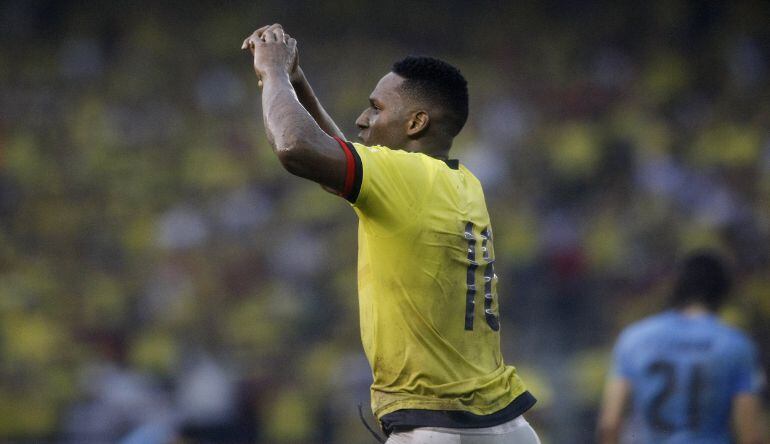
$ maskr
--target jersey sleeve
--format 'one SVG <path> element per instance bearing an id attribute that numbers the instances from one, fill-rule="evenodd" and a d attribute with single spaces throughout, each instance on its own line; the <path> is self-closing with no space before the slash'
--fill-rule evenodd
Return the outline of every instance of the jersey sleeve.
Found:
<path id="1" fill-rule="evenodd" d="M 431 182 L 429 169 L 420 155 L 380 146 L 367 146 L 357 143 L 343 142 L 351 153 L 347 165 L 353 165 L 353 172 L 349 166 L 346 183 L 351 182 L 351 188 L 344 191 L 344 195 L 362 217 L 366 218 L 370 224 L 386 231 L 394 230 L 416 217 L 426 195 Z"/>
<path id="2" fill-rule="evenodd" d="M 736 352 L 734 371 L 732 377 L 733 395 L 745 393 L 757 394 L 764 389 L 765 383 L 765 376 L 758 359 L 756 347 L 746 338 L 735 348 Z"/>

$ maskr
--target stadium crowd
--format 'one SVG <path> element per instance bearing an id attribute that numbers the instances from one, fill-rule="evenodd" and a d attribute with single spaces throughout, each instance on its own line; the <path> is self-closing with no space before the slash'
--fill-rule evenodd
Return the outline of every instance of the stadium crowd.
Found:
<path id="1" fill-rule="evenodd" d="M 409 53 L 431 53 L 459 65 L 470 82 L 471 117 L 452 152 L 482 180 L 495 230 L 504 356 L 516 365 L 539 401 L 529 416 L 545 443 L 590 442 L 611 345 L 621 327 L 663 307 L 675 261 L 696 247 L 715 247 L 730 257 L 738 278 L 732 301 L 722 315 L 757 340 L 766 370 L 770 365 L 770 77 L 770 5 L 760 2 L 544 2 L 502 6 L 495 2 L 361 3 L 272 1 L 207 6 L 141 1 L 89 5 L 77 2 L 8 1 L 0 9 L 0 441 L 83 443 L 243 442 L 284 444 L 368 442 L 357 413 L 360 403 L 368 421 L 370 371 L 359 341 L 355 280 L 356 220 L 346 202 L 284 172 L 269 149 L 259 117 L 258 90 L 248 55 L 239 51 L 240 42 L 256 27 L 279 20 L 299 42 L 300 62 L 320 97 L 350 139 L 357 133 L 353 123 L 373 86 L 393 61 Z"/>

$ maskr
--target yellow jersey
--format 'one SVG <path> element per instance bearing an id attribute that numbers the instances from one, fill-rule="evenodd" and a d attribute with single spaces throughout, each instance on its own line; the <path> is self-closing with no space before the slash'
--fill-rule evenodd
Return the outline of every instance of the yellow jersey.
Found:
<path id="1" fill-rule="evenodd" d="M 500 349 L 500 329 L 492 231 L 481 184 L 471 172 L 455 160 L 447 162 L 419 153 L 411 153 L 380 146 L 366 146 L 339 140 L 348 159 L 348 172 L 344 192 L 359 217 L 358 287 L 362 343 L 373 373 L 371 407 L 378 419 L 392 412 L 404 409 L 463 411 L 476 415 L 488 415 L 501 410 L 526 391 L 514 367 L 505 365 Z"/>

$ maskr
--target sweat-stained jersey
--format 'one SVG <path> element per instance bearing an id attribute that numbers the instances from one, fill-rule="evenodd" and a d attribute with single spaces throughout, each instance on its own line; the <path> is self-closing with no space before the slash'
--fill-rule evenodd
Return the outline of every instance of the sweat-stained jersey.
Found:
<path id="1" fill-rule="evenodd" d="M 359 218 L 358 286 L 362 343 L 373 372 L 371 392 L 372 411 L 380 420 L 395 411 L 426 410 L 467 412 L 471 416 L 492 414 L 510 406 L 514 400 L 524 394 L 519 410 L 526 410 L 534 403 L 513 366 L 506 366 L 500 351 L 500 330 L 492 231 L 481 184 L 472 173 L 456 161 L 444 161 L 419 153 L 411 153 L 379 146 L 368 147 L 339 140 L 348 158 L 348 180 L 343 194 L 352 204 Z"/>
<path id="2" fill-rule="evenodd" d="M 715 315 L 688 316 L 678 311 L 672 310 L 648 318 L 630 326 L 622 333 L 614 351 L 613 376 L 628 381 L 632 388 L 632 423 L 638 427 L 634 432 L 642 443 L 693 443 L 726 444 L 731 442 L 730 423 L 733 398 L 741 393 L 758 394 L 764 381 L 753 343 L 742 333 L 721 323 Z"/>

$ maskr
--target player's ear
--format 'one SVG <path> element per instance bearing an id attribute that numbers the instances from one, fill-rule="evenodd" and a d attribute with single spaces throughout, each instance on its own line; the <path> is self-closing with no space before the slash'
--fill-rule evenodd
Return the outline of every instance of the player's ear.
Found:
<path id="1" fill-rule="evenodd" d="M 407 123 L 407 135 L 410 137 L 417 137 L 421 135 L 428 129 L 430 122 L 430 118 L 427 112 L 423 110 L 418 110 L 413 113 Z"/>

